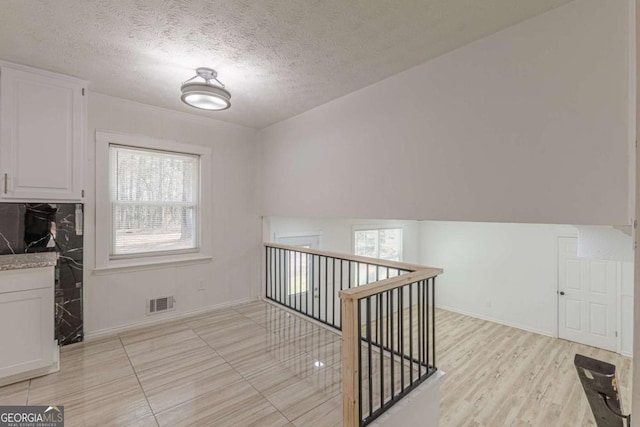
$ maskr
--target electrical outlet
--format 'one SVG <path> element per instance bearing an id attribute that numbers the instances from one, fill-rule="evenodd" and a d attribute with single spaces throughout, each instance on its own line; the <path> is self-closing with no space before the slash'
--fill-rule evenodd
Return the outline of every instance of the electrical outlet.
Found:
<path id="1" fill-rule="evenodd" d="M 204 291 L 205 289 L 205 281 L 202 279 L 201 278 L 198 282 L 198 291 Z"/>

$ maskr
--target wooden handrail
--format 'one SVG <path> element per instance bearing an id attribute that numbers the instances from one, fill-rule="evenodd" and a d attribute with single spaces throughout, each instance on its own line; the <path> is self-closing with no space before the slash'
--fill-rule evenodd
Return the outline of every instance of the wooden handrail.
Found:
<path id="1" fill-rule="evenodd" d="M 393 277 L 363 285 L 353 287 L 339 291 L 341 315 L 341 325 L 343 346 L 342 357 L 343 427 L 358 427 L 360 423 L 359 404 L 361 396 L 359 396 L 359 379 L 361 374 L 359 370 L 359 350 L 361 345 L 359 333 L 361 327 L 358 308 L 360 300 L 418 282 L 434 278 L 443 273 L 443 269 L 400 262 L 382 260 L 374 258 L 323 251 L 273 243 L 265 243 L 264 247 L 333 258 L 339 260 L 349 261 L 373 266 L 384 267 L 406 272 Z"/>
<path id="2" fill-rule="evenodd" d="M 443 269 L 435 268 L 423 268 L 423 269 L 398 276 L 393 277 L 368 284 L 352 288 L 339 291 L 339 296 L 343 301 L 350 300 L 358 300 L 412 283 L 423 280 L 435 277 L 443 273 Z"/>
<path id="3" fill-rule="evenodd" d="M 332 252 L 322 251 L 294 246 L 272 243 L 264 243 L 265 247 L 275 248 L 288 250 L 315 255 L 332 257 L 333 258 L 362 263 L 374 266 L 378 266 L 409 271 L 414 271 L 426 269 L 427 267 L 420 265 L 394 261 L 383 260 L 375 258 Z"/>
<path id="4" fill-rule="evenodd" d="M 343 342 L 342 367 L 343 417 L 343 427 L 360 427 L 360 417 L 358 409 L 360 404 L 360 396 L 358 390 L 358 380 L 361 374 L 359 370 L 359 356 L 358 349 L 361 344 L 358 338 L 358 331 L 361 327 L 357 309 L 359 300 L 420 281 L 433 278 L 443 273 L 443 269 L 437 268 L 424 267 L 415 271 L 368 284 L 340 291 L 339 296 L 341 300 L 342 318 L 342 338 Z"/>

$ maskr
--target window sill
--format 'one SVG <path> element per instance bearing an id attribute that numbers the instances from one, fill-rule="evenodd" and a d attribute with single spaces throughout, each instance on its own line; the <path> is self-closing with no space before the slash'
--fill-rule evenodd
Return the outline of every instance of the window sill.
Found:
<path id="1" fill-rule="evenodd" d="M 122 272 L 148 270 L 154 270 L 179 266 L 208 263 L 212 261 L 212 257 L 201 254 L 187 254 L 183 255 L 178 255 L 151 257 L 130 259 L 114 260 L 110 261 L 107 266 L 96 266 L 93 270 L 93 275 L 100 275 L 113 274 Z"/>

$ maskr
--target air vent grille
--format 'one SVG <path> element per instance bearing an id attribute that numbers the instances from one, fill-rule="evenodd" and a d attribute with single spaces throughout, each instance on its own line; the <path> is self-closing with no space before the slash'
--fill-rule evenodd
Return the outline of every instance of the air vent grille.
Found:
<path id="1" fill-rule="evenodd" d="M 161 297 L 153 299 L 148 300 L 147 309 L 147 315 L 173 310 L 174 306 L 175 300 L 173 296 L 169 296 L 167 297 Z"/>

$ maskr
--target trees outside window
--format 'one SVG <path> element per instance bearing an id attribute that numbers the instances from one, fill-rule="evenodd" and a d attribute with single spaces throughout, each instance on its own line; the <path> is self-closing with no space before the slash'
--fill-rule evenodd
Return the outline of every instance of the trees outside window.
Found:
<path id="1" fill-rule="evenodd" d="M 354 243 L 355 255 L 381 259 L 392 261 L 402 261 L 402 240 L 403 232 L 402 228 L 387 228 L 383 229 L 354 230 Z M 360 285 L 387 278 L 385 269 L 379 270 L 373 266 L 368 266 L 361 264 L 358 274 L 358 282 Z"/>
<path id="2" fill-rule="evenodd" d="M 199 156 L 111 144 L 109 148 L 110 160 L 110 185 L 112 225 L 111 230 L 111 257 L 150 253 L 191 251 L 198 249 Z"/>

